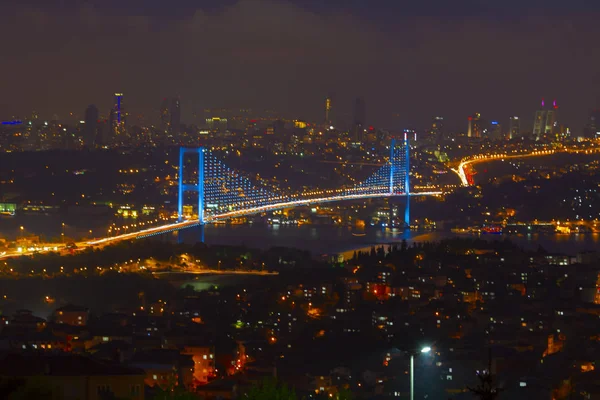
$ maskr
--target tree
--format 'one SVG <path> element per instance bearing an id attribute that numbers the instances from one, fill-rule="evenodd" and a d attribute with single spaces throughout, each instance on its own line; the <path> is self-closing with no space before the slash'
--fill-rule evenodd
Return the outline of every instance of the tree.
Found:
<path id="1" fill-rule="evenodd" d="M 340 388 L 336 395 L 334 396 L 335 400 L 351 400 L 355 399 L 353 394 L 349 389 L 345 388 Z"/>
<path id="2" fill-rule="evenodd" d="M 165 390 L 158 393 L 151 398 L 154 400 L 198 400 L 199 397 L 195 394 L 178 387 L 177 388 Z"/>
<path id="3" fill-rule="evenodd" d="M 401 243 L 401 251 L 404 252 L 406 251 L 408 246 L 407 243 L 406 239 L 403 239 Z"/>
<path id="4" fill-rule="evenodd" d="M 490 351 L 488 365 L 488 369 L 482 372 L 477 374 L 479 381 L 478 385 L 475 388 L 467 387 L 468 390 L 482 400 L 493 400 L 497 398 L 502 390 L 502 389 L 495 386 L 494 382 L 494 378 L 491 372 L 492 361 L 491 354 L 491 349 Z"/>
<path id="5" fill-rule="evenodd" d="M 32 377 L 28 379 L 14 379 L 2 380 L 0 383 L 0 395 L 3 399 L 12 400 L 58 400 L 62 398 L 62 394 L 49 383 L 45 378 L 39 377 Z"/>
<path id="6" fill-rule="evenodd" d="M 251 387 L 244 397 L 245 399 L 252 400 L 295 400 L 297 399 L 295 391 L 293 389 L 289 389 L 286 384 L 279 384 L 275 379 L 267 379 L 262 382 Z"/>

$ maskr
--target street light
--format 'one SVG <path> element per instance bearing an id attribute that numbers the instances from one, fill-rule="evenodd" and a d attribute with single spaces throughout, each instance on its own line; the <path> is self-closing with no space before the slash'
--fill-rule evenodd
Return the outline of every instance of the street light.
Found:
<path id="1" fill-rule="evenodd" d="M 414 400 L 414 356 L 415 352 L 411 352 L 410 355 L 410 400 Z M 422 348 L 421 347 L 420 353 L 424 353 L 422 354 L 428 353 L 431 351 L 431 347 L 427 346 L 426 346 Z"/>

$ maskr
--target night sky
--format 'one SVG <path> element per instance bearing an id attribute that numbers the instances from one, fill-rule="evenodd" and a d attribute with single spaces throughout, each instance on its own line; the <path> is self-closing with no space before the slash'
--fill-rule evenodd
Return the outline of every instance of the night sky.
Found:
<path id="1" fill-rule="evenodd" d="M 367 106 L 367 123 L 391 128 L 426 127 L 433 115 L 444 115 L 452 128 L 465 129 L 467 115 L 479 111 L 485 118 L 507 124 L 509 115 L 520 115 L 529 126 L 541 97 L 559 100 L 560 120 L 577 131 L 583 126 L 589 108 L 600 107 L 600 1 L 576 0 L 315 0 L 275 1 L 251 0 L 95 0 L 81 1 L 25 0 L 1 1 L 0 119 L 16 114 L 23 116 L 35 108 L 43 118 L 66 117 L 70 111 L 80 114 L 92 102 L 106 115 L 114 91 L 123 91 L 129 112 L 145 114 L 148 121 L 156 120 L 162 97 L 180 95 L 184 122 L 194 122 L 192 112 L 207 107 L 232 107 L 273 108 L 289 116 L 319 120 L 324 97 L 333 92 L 336 116 L 349 120 L 354 96 L 364 96 Z"/>

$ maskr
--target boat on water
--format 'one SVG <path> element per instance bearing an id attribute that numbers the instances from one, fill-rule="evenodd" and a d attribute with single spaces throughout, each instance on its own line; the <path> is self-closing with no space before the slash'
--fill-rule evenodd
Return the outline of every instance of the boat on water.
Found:
<path id="1" fill-rule="evenodd" d="M 353 237 L 354 236 L 361 237 L 366 236 L 366 233 L 360 233 L 352 232 Z"/>
<path id="2" fill-rule="evenodd" d="M 481 228 L 481 232 L 485 234 L 502 234 L 502 230 L 503 231 L 501 226 L 485 226 Z"/>
<path id="3" fill-rule="evenodd" d="M 472 233 L 471 229 L 467 228 L 452 228 L 451 231 L 452 233 L 461 234 L 467 234 Z"/>

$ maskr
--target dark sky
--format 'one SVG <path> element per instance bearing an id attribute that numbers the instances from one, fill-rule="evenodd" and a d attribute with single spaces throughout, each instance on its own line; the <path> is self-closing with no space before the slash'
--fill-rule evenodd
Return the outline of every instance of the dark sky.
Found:
<path id="1" fill-rule="evenodd" d="M 433 115 L 443 115 L 452 127 L 465 129 L 467 115 L 477 111 L 488 119 L 507 124 L 509 115 L 520 115 L 529 126 L 540 98 L 558 99 L 561 120 L 577 131 L 584 123 L 588 109 L 600 106 L 600 0 L 275 0 L 61 0 L 1 0 L 0 118 L 26 114 L 35 108 L 45 119 L 55 114 L 62 118 L 70 111 L 82 114 L 87 104 L 94 103 L 106 114 L 114 91 L 124 91 L 129 110 L 155 119 L 163 96 L 180 95 L 184 122 L 192 122 L 192 112 L 207 107 L 237 107 L 274 108 L 290 116 L 319 119 L 324 96 L 333 92 L 336 115 L 349 119 L 353 97 L 363 95 L 367 104 L 367 123 L 394 128 L 426 126 Z"/>

